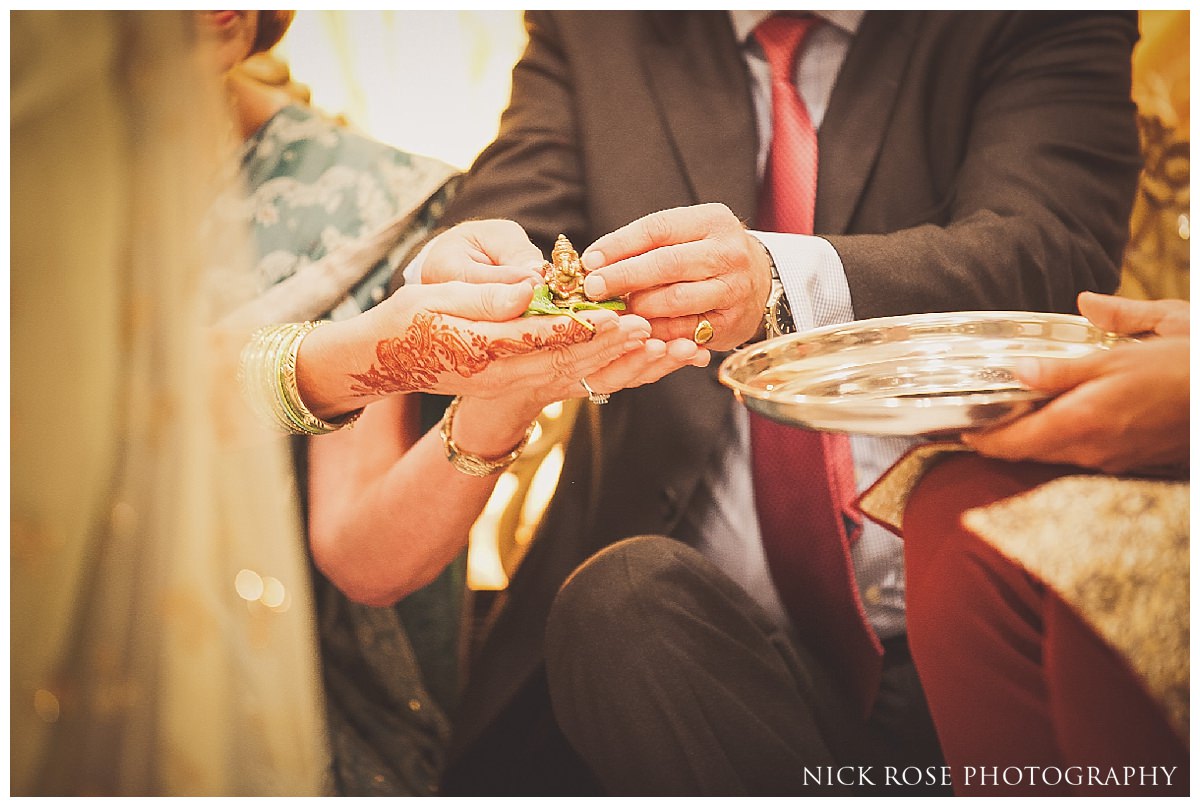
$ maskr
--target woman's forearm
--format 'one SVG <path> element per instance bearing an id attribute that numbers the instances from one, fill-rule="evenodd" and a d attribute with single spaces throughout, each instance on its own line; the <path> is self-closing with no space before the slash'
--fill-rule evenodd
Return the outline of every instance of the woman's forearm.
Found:
<path id="1" fill-rule="evenodd" d="M 461 473 L 447 460 L 437 428 L 410 442 L 417 432 L 414 404 L 403 397 L 374 404 L 354 431 L 312 440 L 310 534 L 314 558 L 321 571 L 352 599 L 371 605 L 388 605 L 430 582 L 465 547 L 469 530 L 489 499 L 498 476 L 474 477 Z M 460 450 L 490 459 L 506 455 L 521 441 L 540 408 L 532 402 L 502 402 L 465 399 L 455 417 L 453 437 Z"/>

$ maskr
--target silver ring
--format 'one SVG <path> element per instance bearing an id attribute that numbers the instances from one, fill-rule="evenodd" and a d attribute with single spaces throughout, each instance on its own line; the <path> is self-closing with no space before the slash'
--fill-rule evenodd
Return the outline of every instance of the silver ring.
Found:
<path id="1" fill-rule="evenodd" d="M 585 378 L 581 378 L 580 383 L 588 394 L 588 399 L 592 404 L 601 405 L 608 403 L 610 398 L 610 394 L 603 393 L 599 393 L 592 389 Z"/>

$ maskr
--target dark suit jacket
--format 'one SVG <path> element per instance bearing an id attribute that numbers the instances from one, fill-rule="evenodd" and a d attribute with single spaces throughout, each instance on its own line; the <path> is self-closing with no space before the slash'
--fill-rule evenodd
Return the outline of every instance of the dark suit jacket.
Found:
<path id="1" fill-rule="evenodd" d="M 820 160 L 816 226 L 843 258 L 856 317 L 958 309 L 1020 309 L 1072 311 L 1078 290 L 1114 290 L 1140 160 L 1130 88 L 1130 58 L 1138 27 L 1132 14 L 868 12 L 839 75 L 819 135 Z M 757 138 L 746 71 L 725 12 L 529 12 L 529 47 L 514 70 L 512 99 L 495 142 L 479 157 L 447 212 L 449 223 L 473 217 L 504 217 L 518 220 L 545 250 L 560 231 L 581 246 L 645 213 L 676 206 L 719 200 L 750 224 L 755 220 Z M 538 787 L 515 772 L 520 755 L 537 753 L 518 733 L 547 718 L 529 707 L 529 691 L 538 689 L 545 618 L 558 585 L 589 555 L 618 539 L 641 534 L 672 534 L 731 422 L 734 398 L 715 381 L 716 360 L 709 369 L 685 369 L 649 386 L 617 393 L 605 407 L 588 406 L 572 437 L 560 485 L 533 546 L 506 593 L 470 677 L 460 713 L 448 780 L 453 790 L 497 793 Z"/>

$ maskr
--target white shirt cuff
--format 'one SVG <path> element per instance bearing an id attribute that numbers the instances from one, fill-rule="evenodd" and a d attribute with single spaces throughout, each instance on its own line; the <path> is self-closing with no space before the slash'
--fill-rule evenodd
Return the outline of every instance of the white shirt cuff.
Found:
<path id="1" fill-rule="evenodd" d="M 775 262 L 798 331 L 851 321 L 855 318 L 849 290 L 840 256 L 828 241 L 817 236 L 785 233 L 751 231 L 766 247 Z"/>
<path id="2" fill-rule="evenodd" d="M 403 270 L 404 285 L 421 285 L 423 267 L 427 253 L 440 236 L 440 234 L 429 240 L 418 253 Z"/>

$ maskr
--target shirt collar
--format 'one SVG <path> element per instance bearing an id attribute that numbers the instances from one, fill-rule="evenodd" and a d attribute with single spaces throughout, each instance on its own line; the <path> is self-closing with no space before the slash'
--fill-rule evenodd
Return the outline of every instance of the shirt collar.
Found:
<path id="1" fill-rule="evenodd" d="M 744 45 L 756 26 L 774 12 L 770 11 L 738 10 L 729 10 L 730 17 L 737 40 L 740 44 Z M 865 12 L 850 10 L 835 10 L 831 11 L 811 11 L 813 15 L 842 30 L 850 35 L 856 34 Z"/>

